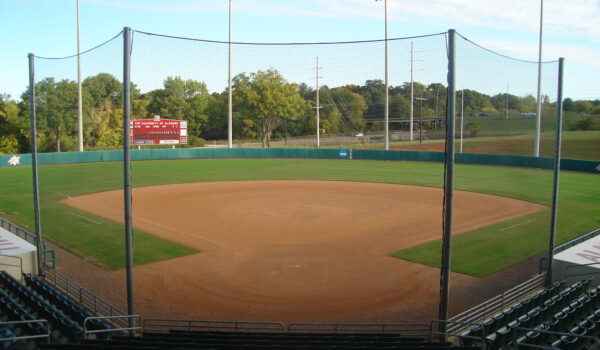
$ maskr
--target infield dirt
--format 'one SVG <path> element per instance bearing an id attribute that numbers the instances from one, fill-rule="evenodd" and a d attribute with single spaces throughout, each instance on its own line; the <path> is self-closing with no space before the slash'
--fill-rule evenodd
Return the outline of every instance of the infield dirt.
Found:
<path id="1" fill-rule="evenodd" d="M 136 312 L 146 317 L 223 320 L 306 322 L 413 322 L 436 318 L 439 288 L 439 269 L 400 260 L 388 255 L 394 251 L 441 238 L 443 189 L 387 184 L 326 181 L 242 181 L 193 183 L 135 188 L 133 192 L 133 223 L 136 228 L 202 250 L 199 254 L 135 267 Z M 513 199 L 470 192 L 454 191 L 454 234 L 544 210 L 544 206 Z M 118 305 L 124 305 L 124 270 L 105 271 L 65 252 L 59 252 L 59 269 Z M 111 191 L 65 199 L 63 203 L 119 222 L 123 221 L 123 191 Z M 455 301 L 470 297 L 461 294 L 460 287 L 477 285 L 478 278 L 452 273 L 452 287 L 458 291 Z M 463 305 L 453 304 L 451 310 Z"/>

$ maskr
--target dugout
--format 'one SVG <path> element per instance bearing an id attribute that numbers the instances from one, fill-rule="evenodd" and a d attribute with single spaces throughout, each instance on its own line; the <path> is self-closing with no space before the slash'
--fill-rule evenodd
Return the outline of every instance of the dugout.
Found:
<path id="1" fill-rule="evenodd" d="M 37 275 L 37 260 L 36 247 L 30 243 L 20 238 L 4 228 L 0 227 L 0 264 L 3 270 L 5 270 L 18 280 L 22 280 L 22 274 L 25 273 Z"/>
<path id="2" fill-rule="evenodd" d="M 592 284 L 596 285 L 600 284 L 600 236 L 594 236 L 585 240 L 580 243 L 572 242 L 577 244 L 565 249 L 554 255 L 553 264 L 553 281 L 564 281 L 571 283 L 587 278 L 593 277 Z M 588 235 L 600 233 L 600 230 L 596 230 Z M 587 238 L 584 235 L 583 239 Z"/>

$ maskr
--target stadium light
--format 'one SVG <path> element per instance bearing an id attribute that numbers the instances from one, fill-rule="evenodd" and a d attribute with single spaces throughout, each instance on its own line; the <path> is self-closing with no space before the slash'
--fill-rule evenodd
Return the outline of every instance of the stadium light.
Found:
<path id="1" fill-rule="evenodd" d="M 385 150 L 389 150 L 389 102 L 388 79 L 388 43 L 387 4 L 387 0 L 374 0 L 377 1 L 384 1 L 384 25 L 385 29 L 384 40 L 385 53 L 384 64 L 385 76 L 384 80 L 385 88 L 385 96 L 384 119 L 384 142 Z"/>

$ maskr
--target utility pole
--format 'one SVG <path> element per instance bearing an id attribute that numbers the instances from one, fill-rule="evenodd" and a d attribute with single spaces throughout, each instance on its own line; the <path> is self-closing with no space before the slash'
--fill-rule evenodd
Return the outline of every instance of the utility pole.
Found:
<path id="1" fill-rule="evenodd" d="M 320 147 L 320 111 L 321 105 L 320 107 L 319 92 L 319 59 L 317 56 L 316 61 L 316 114 L 316 133 L 317 147 Z"/>
<path id="2" fill-rule="evenodd" d="M 413 70 L 413 42 L 411 42 L 410 58 L 411 66 L 410 70 L 411 86 L 411 91 L 410 112 L 410 124 L 409 128 L 410 136 L 410 141 L 413 141 L 413 131 L 414 125 L 413 127 L 414 109 L 414 91 Z"/>
<path id="3" fill-rule="evenodd" d="M 439 89 L 437 89 L 436 92 L 436 101 L 435 114 L 435 118 L 439 117 L 438 116 L 438 110 L 439 94 Z"/>
<path id="4" fill-rule="evenodd" d="M 232 48 L 231 38 L 232 32 L 231 10 L 232 0 L 228 0 L 228 17 L 229 19 L 228 24 L 229 28 L 228 41 L 228 148 L 233 148 L 232 125 L 232 95 L 231 72 Z"/>
<path id="5" fill-rule="evenodd" d="M 539 158 L 540 152 L 541 114 L 542 113 L 541 104 L 541 74 L 542 52 L 542 40 L 543 18 L 543 0 L 540 0 L 540 20 L 539 41 L 538 60 L 537 95 L 536 121 L 535 126 L 535 133 L 534 156 Z"/>
<path id="6" fill-rule="evenodd" d="M 77 81 L 78 81 L 77 85 L 78 107 L 77 115 L 78 129 L 78 151 L 81 152 L 83 151 L 83 136 L 82 113 L 82 96 L 81 73 L 81 68 L 80 45 L 80 11 L 79 0 L 76 1 L 77 17 L 76 15 L 77 21 Z"/>

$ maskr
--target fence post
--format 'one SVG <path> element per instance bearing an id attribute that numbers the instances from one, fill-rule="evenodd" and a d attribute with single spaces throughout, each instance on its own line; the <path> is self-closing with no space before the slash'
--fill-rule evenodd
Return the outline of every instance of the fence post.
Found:
<path id="1" fill-rule="evenodd" d="M 557 125 L 556 125 L 554 170 L 553 181 L 552 209 L 551 214 L 551 220 L 549 244 L 548 263 L 548 268 L 546 278 L 547 287 L 551 285 L 553 281 L 553 261 L 555 240 L 557 216 L 558 204 L 559 178 L 560 170 L 561 141 L 562 133 L 562 112 L 563 90 L 563 72 L 564 58 L 560 57 L 559 62 L 558 83 L 557 92 L 556 111 Z"/>
<path id="2" fill-rule="evenodd" d="M 124 39 L 123 83 L 123 149 L 124 155 L 123 159 L 124 163 L 124 191 L 125 241 L 127 297 L 127 310 L 129 315 L 133 315 L 135 310 L 134 306 L 133 259 L 132 225 L 131 190 L 130 126 L 130 71 L 131 63 L 132 33 L 131 28 L 125 27 L 123 33 Z M 129 326 L 133 327 L 134 320 L 129 318 Z"/>
<path id="3" fill-rule="evenodd" d="M 38 276 L 44 277 L 44 269 L 42 251 L 42 236 L 40 216 L 39 197 L 39 190 L 37 152 L 36 106 L 35 98 L 35 57 L 31 52 L 28 56 L 29 60 L 29 65 L 30 111 L 31 137 L 32 174 L 33 176 L 33 191 L 34 209 L 35 223 L 37 263 Z"/>
<path id="4" fill-rule="evenodd" d="M 455 126 L 454 122 L 455 116 L 455 30 L 451 29 L 448 32 L 448 77 L 447 100 L 446 123 L 446 144 L 445 167 L 444 204 L 444 222 L 442 242 L 442 258 L 440 284 L 440 296 L 439 319 L 443 321 L 448 321 L 448 313 L 450 274 L 451 250 L 452 220 L 453 171 L 454 167 L 454 148 Z M 440 332 L 445 333 L 447 325 L 445 322 L 440 322 Z"/>

